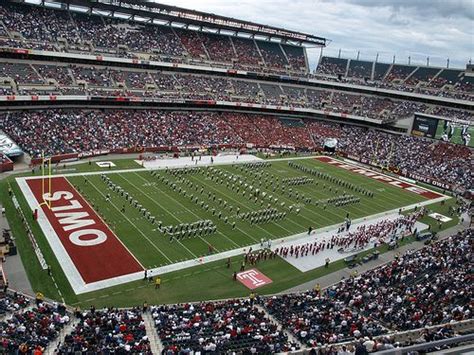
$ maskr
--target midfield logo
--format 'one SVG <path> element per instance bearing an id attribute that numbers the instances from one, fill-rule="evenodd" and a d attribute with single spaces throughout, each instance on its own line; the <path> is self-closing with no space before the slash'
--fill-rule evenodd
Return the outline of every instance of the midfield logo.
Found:
<path id="1" fill-rule="evenodd" d="M 267 277 L 256 269 L 249 269 L 251 270 L 244 271 L 237 274 L 237 278 L 243 285 L 252 290 L 265 285 L 272 283 L 272 280 Z"/>

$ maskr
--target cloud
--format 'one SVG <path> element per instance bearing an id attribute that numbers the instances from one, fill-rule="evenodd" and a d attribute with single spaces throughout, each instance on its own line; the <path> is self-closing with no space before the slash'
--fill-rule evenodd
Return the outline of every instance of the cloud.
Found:
<path id="1" fill-rule="evenodd" d="M 351 3 L 355 5 L 373 8 L 379 8 L 384 7 L 391 8 L 394 12 L 405 11 L 411 11 L 415 14 L 422 17 L 433 16 L 442 18 L 451 17 L 459 18 L 460 17 L 465 17 L 471 20 L 474 20 L 474 2 L 471 0 L 335 0 L 341 2 Z"/>
<path id="2" fill-rule="evenodd" d="M 355 58 L 359 52 L 362 59 L 373 60 L 379 52 L 379 60 L 391 62 L 394 54 L 399 62 L 406 62 L 409 55 L 413 62 L 426 62 L 426 57 L 430 57 L 431 65 L 444 66 L 449 56 L 452 66 L 464 67 L 469 58 L 474 57 L 474 32 L 472 22 L 474 15 L 474 0 L 291 0 L 239 0 L 201 0 L 197 1 L 187 0 L 160 0 L 160 2 L 241 19 L 303 32 L 329 38 L 332 42 L 323 52 L 329 55 L 337 55 L 340 49 L 343 56 Z M 317 49 L 308 49 L 310 64 L 314 68 L 321 52 Z"/>

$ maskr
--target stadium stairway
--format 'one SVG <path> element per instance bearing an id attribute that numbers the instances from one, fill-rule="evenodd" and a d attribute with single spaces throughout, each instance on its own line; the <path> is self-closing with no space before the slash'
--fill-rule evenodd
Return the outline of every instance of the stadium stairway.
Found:
<path id="1" fill-rule="evenodd" d="M 71 315 L 71 318 L 68 324 L 66 324 L 60 332 L 58 338 L 47 346 L 43 353 L 46 355 L 52 355 L 57 353 L 56 350 L 62 342 L 67 334 L 70 334 L 73 330 L 74 326 L 78 323 L 78 321 L 75 317 Z"/>
<path id="2" fill-rule="evenodd" d="M 151 350 L 153 354 L 161 354 L 163 347 L 159 338 L 158 335 L 153 319 L 150 313 L 151 312 L 144 312 L 142 315 L 145 325 L 146 333 L 150 342 L 150 344 Z"/>
<path id="3" fill-rule="evenodd" d="M 299 348 L 304 348 L 303 344 L 289 331 L 283 328 L 282 329 L 281 323 L 270 314 L 269 314 L 265 308 L 259 305 L 255 305 L 256 308 L 260 311 L 264 312 L 266 317 L 273 323 L 278 325 L 282 330 L 288 338 L 288 340 L 292 343 L 298 344 Z"/>
<path id="4" fill-rule="evenodd" d="M 22 290 L 22 293 L 32 296 L 35 294 L 28 278 L 22 261 L 19 252 L 15 255 L 7 255 L 3 264 L 3 270 L 5 274 L 9 284 L 9 288 L 16 290 Z M 0 234 L 4 229 L 11 230 L 10 226 L 6 218 L 6 216 L 0 215 Z M 0 204 L 0 209 L 1 211 L 4 205 Z"/>

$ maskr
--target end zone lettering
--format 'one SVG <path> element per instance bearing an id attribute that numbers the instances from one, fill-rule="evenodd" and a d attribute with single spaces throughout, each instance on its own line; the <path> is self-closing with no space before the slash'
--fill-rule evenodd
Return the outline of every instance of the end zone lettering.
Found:
<path id="1" fill-rule="evenodd" d="M 137 272 L 142 271 L 142 267 L 139 263 L 86 201 L 64 177 L 53 177 L 51 181 L 52 191 L 47 193 L 42 192 L 42 179 L 27 179 L 26 183 L 36 201 L 29 206 L 39 205 L 43 201 L 51 201 L 51 209 L 44 204 L 40 207 L 38 222 L 42 229 L 63 268 L 75 268 L 86 285 L 87 284 Z"/>
<path id="2" fill-rule="evenodd" d="M 89 246 L 101 244 L 107 240 L 107 235 L 102 231 L 98 229 L 84 228 L 89 226 L 93 226 L 97 223 L 92 219 L 88 212 L 84 210 L 82 204 L 77 200 L 73 198 L 73 194 L 68 191 L 55 191 L 52 196 L 48 192 L 42 196 L 45 201 L 58 202 L 65 201 L 69 203 L 63 205 L 52 207 L 51 210 L 61 226 L 62 226 L 64 232 L 75 230 L 69 234 L 70 241 L 75 244 L 81 246 Z M 80 239 L 84 236 L 89 236 L 93 237 L 85 240 Z M 78 211 L 70 211 L 71 210 L 80 210 Z M 62 212 L 64 211 L 69 211 L 71 212 Z"/>
<path id="3" fill-rule="evenodd" d="M 315 158 L 319 161 L 327 163 L 352 172 L 389 184 L 422 196 L 428 199 L 434 199 L 444 196 L 429 190 L 426 190 L 417 186 L 391 177 L 387 175 L 382 174 L 366 169 L 362 168 L 358 166 L 346 163 L 340 161 L 332 158 L 323 156 Z"/>

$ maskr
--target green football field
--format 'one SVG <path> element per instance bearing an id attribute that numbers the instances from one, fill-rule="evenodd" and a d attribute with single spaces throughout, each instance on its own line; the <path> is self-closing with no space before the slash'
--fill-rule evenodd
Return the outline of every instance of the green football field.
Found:
<path id="1" fill-rule="evenodd" d="M 109 180 L 105 181 L 101 175 L 80 175 L 67 178 L 93 206 L 132 253 L 146 268 L 153 268 L 203 256 L 210 252 L 217 253 L 258 243 L 263 239 L 277 239 L 307 231 L 310 226 L 314 229 L 343 222 L 347 215 L 354 219 L 413 204 L 425 200 L 420 196 L 312 159 L 297 160 L 299 164 L 374 193 L 373 198 L 325 179 L 316 177 L 289 166 L 288 161 L 272 162 L 269 167 L 255 168 L 245 168 L 241 165 L 200 168 L 193 173 L 175 174 L 161 170 L 152 175 L 149 170 L 106 174 Z M 217 231 L 211 234 L 175 233 L 173 237 L 163 231 L 163 227 L 170 227 L 179 233 L 181 224 L 192 224 L 204 220 L 211 220 Z M 250 218 L 245 218 L 248 213 L 270 209 L 280 218 L 252 223 Z M 361 200 L 358 202 L 338 207 L 325 201 L 345 194 Z M 123 196 L 109 188 L 110 183 L 121 187 L 130 199 L 136 200 L 141 208 L 136 208 Z M 300 185 L 290 185 L 290 179 L 314 179 Z M 155 218 L 155 224 L 141 212 L 142 208 Z M 255 198 L 256 188 L 259 192 Z"/>
<path id="2" fill-rule="evenodd" d="M 450 141 L 452 143 L 464 145 L 465 144 L 462 138 L 462 127 L 460 126 L 455 126 L 455 129 Z M 435 138 L 438 139 L 442 139 L 442 138 L 444 131 L 444 120 L 439 120 L 436 132 Z M 470 126 L 469 125 L 468 132 L 472 138 L 471 139 L 469 143 L 469 147 L 474 147 L 474 126 Z"/>
<path id="3" fill-rule="evenodd" d="M 352 189 L 291 167 L 288 162 L 267 160 L 272 165 L 264 168 L 250 169 L 229 165 L 215 166 L 209 176 L 206 168 L 192 174 L 175 175 L 163 170 L 156 171 L 154 175 L 131 160 L 115 160 L 116 169 L 99 169 L 93 164 L 86 163 L 59 168 L 57 173 L 74 173 L 65 176 L 83 195 L 137 259 L 147 268 L 169 264 L 207 254 L 211 245 L 215 253 L 260 242 L 261 238 L 275 239 L 307 231 L 310 225 L 314 229 L 343 222 L 348 212 L 352 220 L 424 201 L 424 197 L 378 181 L 317 161 L 312 156 L 293 162 L 374 193 L 374 197 L 369 197 Z M 162 274 L 163 288 L 157 293 L 152 284 L 139 280 L 78 295 L 74 293 L 64 272 L 39 225 L 33 220 L 25 198 L 12 176 L 0 181 L 0 199 L 5 207 L 7 216 L 29 279 L 35 292 L 40 291 L 51 299 L 62 300 L 72 306 L 134 306 L 146 301 L 150 303 L 171 303 L 247 296 L 249 290 L 241 284 L 232 280 L 232 272 L 238 269 L 243 259 L 242 253 L 233 257 L 230 267 L 222 260 Z M 327 269 L 323 267 L 303 273 L 279 257 L 258 265 L 258 269 L 273 280 L 272 284 L 259 288 L 259 294 L 269 294 L 283 291 L 345 267 L 343 260 L 336 261 Z M 163 227 L 195 222 L 201 220 L 210 220 L 217 228 L 216 233 L 170 241 L 170 236 L 160 231 Z M 41 268 L 28 236 L 7 192 L 9 186 L 12 188 L 47 262 L 51 266 L 52 276 Z M 110 182 L 119 186 L 152 215 L 162 222 L 162 228 L 152 223 L 119 193 L 111 190 L 99 170 L 105 172 Z M 287 213 L 284 217 L 273 221 L 253 223 L 244 218 L 246 214 L 267 208 L 269 204 L 278 214 Z M 361 200 L 343 207 L 337 207 L 324 201 L 341 195 L 345 192 Z M 447 215 L 456 199 L 450 199 L 444 204 L 431 204 L 428 209 Z M 249 198 L 248 187 L 245 197 L 242 192 L 245 186 L 259 189 L 259 198 Z M 290 185 L 289 179 L 308 178 L 313 179 L 301 185 Z M 433 226 L 434 230 L 449 228 L 457 223 L 457 217 L 440 227 Z M 423 217 L 423 223 L 432 223 L 431 217 Z M 386 245 L 378 246 L 380 252 L 386 251 Z M 358 258 L 362 258 L 367 252 L 359 253 Z M 413 239 L 407 238 L 404 242 L 409 243 Z M 179 194 L 179 188 L 187 191 Z"/>

